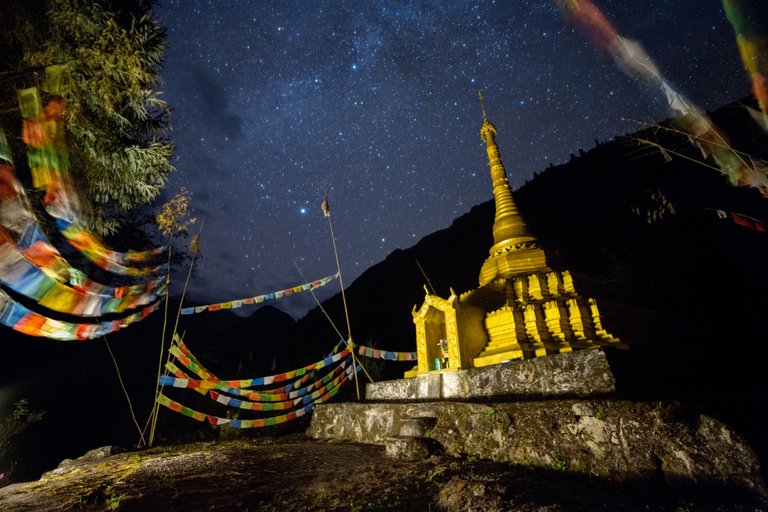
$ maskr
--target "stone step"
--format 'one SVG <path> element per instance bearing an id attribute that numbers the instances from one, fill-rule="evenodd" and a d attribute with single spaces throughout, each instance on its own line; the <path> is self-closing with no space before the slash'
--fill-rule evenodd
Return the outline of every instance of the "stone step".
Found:
<path id="1" fill-rule="evenodd" d="M 437 420 L 433 417 L 409 417 L 407 418 L 403 418 L 400 422 L 398 434 L 403 437 L 423 437 L 435 424 Z"/>
<path id="2" fill-rule="evenodd" d="M 385 452 L 388 457 L 401 460 L 410 461 L 416 461 L 423 460 L 431 456 L 429 443 L 426 439 L 419 437 L 396 436 L 385 439 Z"/>

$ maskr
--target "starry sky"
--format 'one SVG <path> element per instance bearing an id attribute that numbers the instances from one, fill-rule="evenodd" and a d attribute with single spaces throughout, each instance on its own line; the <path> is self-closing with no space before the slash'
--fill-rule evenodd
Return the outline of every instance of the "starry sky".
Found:
<path id="1" fill-rule="evenodd" d="M 202 257 L 187 294 L 192 303 L 220 302 L 269 292 L 304 282 L 293 261 L 309 280 L 335 273 L 336 266 L 327 222 L 319 205 L 328 194 L 345 285 L 396 249 L 410 247 L 427 234 L 449 226 L 453 219 L 492 197 L 487 160 L 479 134 L 482 116 L 476 93 L 482 88 L 489 118 L 498 128 L 497 138 L 513 189 L 550 165 L 567 161 L 571 153 L 663 119 L 671 113 L 660 92 L 645 89 L 621 73 L 608 55 L 600 54 L 578 28 L 568 24 L 552 0 L 513 1 L 240 1 L 163 0 L 155 13 L 168 32 L 168 49 L 160 87 L 171 106 L 176 171 L 171 177 L 165 194 L 171 195 L 186 186 L 198 217 L 206 219 L 200 243 Z M 598 0 L 597 4 L 623 36 L 641 42 L 671 84 L 702 108 L 715 108 L 750 93 L 748 78 L 740 63 L 733 31 L 723 13 L 720 0 Z M 315 304 L 307 293 L 274 304 L 297 317 Z M 320 299 L 338 291 L 337 283 L 320 290 Z"/>

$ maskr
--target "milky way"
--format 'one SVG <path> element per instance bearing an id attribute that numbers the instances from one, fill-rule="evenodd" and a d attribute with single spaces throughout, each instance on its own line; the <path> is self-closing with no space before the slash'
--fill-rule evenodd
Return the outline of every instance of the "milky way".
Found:
<path id="1" fill-rule="evenodd" d="M 396 248 L 406 248 L 492 196 L 485 152 L 478 134 L 482 119 L 476 91 L 483 89 L 489 118 L 498 127 L 498 141 L 513 188 L 552 164 L 567 161 L 570 153 L 665 118 L 670 113 L 658 91 L 646 90 L 622 74 L 607 55 L 600 55 L 578 29 L 567 24 L 554 2 L 517 2 L 226 1 L 165 0 L 156 13 L 170 33 L 162 89 L 173 110 L 174 173 L 165 192 L 171 195 L 184 185 L 192 192 L 194 208 L 205 223 L 200 245 L 203 260 L 191 284 L 191 299 L 199 303 L 241 298 L 301 283 L 294 260 L 310 280 L 336 272 L 328 226 L 319 205 L 328 194 L 345 285 Z M 597 2 L 622 34 L 643 44 L 670 82 L 701 107 L 715 108 L 749 93 L 749 80 L 741 67 L 734 37 L 718 0 L 654 0 L 630 2 L 616 0 Z M 311 297 L 291 297 L 276 305 L 297 315 L 312 305 Z M 321 297 L 339 290 L 329 285 Z"/>

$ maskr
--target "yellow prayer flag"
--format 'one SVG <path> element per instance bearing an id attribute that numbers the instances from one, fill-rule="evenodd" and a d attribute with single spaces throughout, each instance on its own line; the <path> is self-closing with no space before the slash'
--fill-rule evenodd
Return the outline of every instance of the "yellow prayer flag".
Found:
<path id="1" fill-rule="evenodd" d="M 57 282 L 55 282 L 53 287 L 40 299 L 39 304 L 44 306 L 52 310 L 67 313 L 72 313 L 82 296 L 82 295 L 70 288 Z"/>
<path id="2" fill-rule="evenodd" d="M 18 97 L 18 102 L 23 119 L 33 119 L 38 117 L 42 111 L 42 106 L 38 90 L 35 86 L 31 88 L 22 89 L 17 91 Z"/>
<path id="3" fill-rule="evenodd" d="M 199 247 L 199 242 L 200 234 L 198 233 L 193 237 L 189 247 L 190 251 L 195 255 L 199 254 L 198 253 Z"/>
<path id="4" fill-rule="evenodd" d="M 321 204 L 321 208 L 325 217 L 330 217 L 330 210 L 327 196 L 326 196 Z"/>

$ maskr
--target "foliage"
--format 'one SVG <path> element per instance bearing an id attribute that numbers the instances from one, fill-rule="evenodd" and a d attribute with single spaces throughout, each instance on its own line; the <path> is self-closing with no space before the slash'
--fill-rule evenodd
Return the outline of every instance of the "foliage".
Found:
<path id="1" fill-rule="evenodd" d="M 9 100 L 15 101 L 15 89 L 39 85 L 45 66 L 62 65 L 62 95 L 66 106 L 65 115 L 72 172 L 76 182 L 86 193 L 82 195 L 84 212 L 90 226 L 102 234 L 115 233 L 117 222 L 106 216 L 149 202 L 156 197 L 172 169 L 171 160 L 172 148 L 165 135 L 168 124 L 168 108 L 155 89 L 166 43 L 164 30 L 153 17 L 152 2 L 107 0 L 39 0 L 29 3 L 25 0 L 13 0 L 9 8 L 25 14 L 4 22 L 0 29 L 5 29 L 1 62 L 9 71 L 0 75 L 0 93 L 3 103 L 0 120 L 7 128 L 20 126 L 20 115 Z"/>
<path id="2" fill-rule="evenodd" d="M 188 226 L 196 221 L 189 208 L 190 196 L 187 189 L 183 188 L 176 195 L 163 205 L 162 210 L 156 217 L 156 222 L 161 233 L 169 238 L 173 236 L 186 231 Z M 169 293 L 165 298 L 163 327 L 161 335 L 161 344 L 158 365 L 157 382 L 155 396 L 155 402 L 147 424 L 150 426 L 148 444 L 151 448 L 153 444 L 160 406 L 157 400 L 160 390 L 160 377 L 162 370 L 162 360 L 166 347 L 166 330 L 168 318 Z M 199 232 L 193 239 L 190 249 L 192 254 L 192 260 L 186 277 L 173 328 L 171 338 L 176 335 L 179 321 L 179 317 L 190 278 L 198 252 L 197 248 L 199 236 Z M 170 285 L 170 266 L 166 282 Z M 168 252 L 170 261 L 172 251 L 169 244 Z M 170 351 L 167 356 L 169 362 L 171 356 Z"/>
<path id="3" fill-rule="evenodd" d="M 567 467 L 567 461 L 560 459 L 556 459 L 549 464 L 549 466 L 552 470 L 559 471 L 564 471 Z"/>
<path id="4" fill-rule="evenodd" d="M 119 509 L 122 501 L 126 495 L 118 493 L 110 486 L 107 489 L 107 494 L 105 503 L 106 509 L 111 511 Z"/>
<path id="5" fill-rule="evenodd" d="M 649 199 L 645 201 L 648 204 L 642 207 L 633 205 L 631 209 L 634 214 L 641 217 L 645 217 L 646 222 L 649 224 L 659 221 L 669 215 L 673 215 L 677 213 L 674 205 L 667 198 L 661 189 L 654 191 L 649 191 Z"/>
<path id="6" fill-rule="evenodd" d="M 161 233 L 167 237 L 171 237 L 183 232 L 187 231 L 188 226 L 196 221 L 196 218 L 191 216 L 191 212 L 189 207 L 190 195 L 187 189 L 183 188 L 172 198 L 162 206 L 162 210 L 155 218 L 158 227 Z"/>
<path id="7" fill-rule="evenodd" d="M 0 420 L 0 459 L 4 456 L 10 447 L 10 440 L 15 436 L 19 435 L 32 424 L 42 419 L 44 413 L 41 411 L 33 411 L 29 409 L 28 401 L 24 399 L 15 402 L 12 412 Z M 8 474 L 4 472 L 0 478 L 0 486 L 8 481 Z"/>

